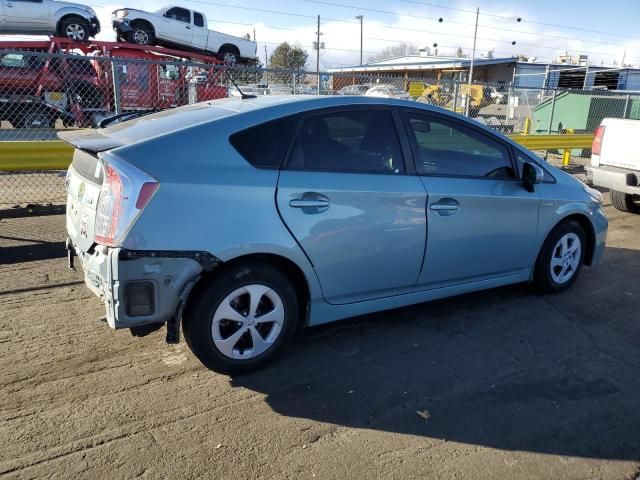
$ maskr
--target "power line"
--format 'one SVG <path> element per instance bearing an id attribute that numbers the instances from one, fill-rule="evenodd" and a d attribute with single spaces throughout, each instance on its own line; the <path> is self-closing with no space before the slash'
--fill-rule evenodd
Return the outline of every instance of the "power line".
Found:
<path id="1" fill-rule="evenodd" d="M 560 25 L 526 19 L 519 17 L 490 13 L 481 11 L 480 16 L 486 16 L 508 20 L 520 21 L 528 23 L 541 25 L 564 29 L 569 29 L 573 30 L 600 34 L 608 36 L 613 36 L 635 40 L 637 40 L 636 37 L 620 34 L 606 32 L 567 25 Z M 440 8 L 449 10 L 458 11 L 471 14 L 475 14 L 475 11 L 467 9 L 451 7 L 442 5 L 418 1 L 416 0 L 398 0 L 402 2 Z"/>
<path id="2" fill-rule="evenodd" d="M 299 0 L 305 2 L 357 10 L 409 18 L 425 20 L 432 20 L 440 22 L 443 20 L 439 17 L 431 17 L 418 15 L 393 12 L 388 10 L 376 9 L 351 5 L 348 5 L 320 0 Z M 635 49 L 625 45 L 599 41 L 583 39 L 575 37 L 569 37 L 558 35 L 534 32 L 529 32 L 501 27 L 491 26 L 492 29 L 528 35 L 544 36 L 551 38 L 558 38 L 566 40 L 575 40 L 590 43 L 602 44 L 610 46 L 619 46 L 631 49 Z M 471 23 L 452 20 L 447 20 L 447 23 L 458 24 L 468 26 L 475 26 Z"/>

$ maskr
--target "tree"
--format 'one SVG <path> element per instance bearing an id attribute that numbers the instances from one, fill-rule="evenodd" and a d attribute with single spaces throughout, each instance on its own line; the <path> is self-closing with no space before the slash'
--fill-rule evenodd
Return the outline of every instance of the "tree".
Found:
<path id="1" fill-rule="evenodd" d="M 487 52 L 486 57 L 488 59 L 493 59 L 494 57 L 494 49 L 492 49 Z"/>
<path id="2" fill-rule="evenodd" d="M 308 53 L 298 45 L 291 46 L 288 42 L 283 42 L 277 46 L 270 56 L 269 62 L 271 68 L 290 69 L 298 70 L 304 68 L 308 59 Z"/>
<path id="3" fill-rule="evenodd" d="M 459 46 L 456 51 L 456 54 L 455 54 L 457 58 L 463 58 L 465 56 L 462 47 Z"/>
<path id="4" fill-rule="evenodd" d="M 369 62 L 372 62 L 386 60 L 391 58 L 404 56 L 409 55 L 415 55 L 419 54 L 419 50 L 417 46 L 403 42 L 396 45 L 390 46 L 385 48 L 380 52 L 373 56 L 369 57 Z"/>
<path id="5" fill-rule="evenodd" d="M 246 39 L 244 40 L 249 40 L 249 41 L 251 40 L 251 36 L 250 33 L 248 33 L 244 34 L 241 38 Z"/>

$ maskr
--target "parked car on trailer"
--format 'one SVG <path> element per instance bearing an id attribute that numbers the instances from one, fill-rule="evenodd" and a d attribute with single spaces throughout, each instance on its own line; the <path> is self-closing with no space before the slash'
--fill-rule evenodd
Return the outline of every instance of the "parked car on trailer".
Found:
<path id="1" fill-rule="evenodd" d="M 226 97 L 227 91 L 223 70 L 215 67 L 223 64 L 215 58 L 194 53 L 177 51 L 155 47 L 144 47 L 107 42 L 89 42 L 80 44 L 61 38 L 55 38 L 50 41 L 12 41 L 0 42 L 0 119 L 9 121 L 15 128 L 51 128 L 59 118 L 67 125 L 88 126 L 116 111 L 114 85 L 118 88 L 119 107 L 121 111 L 155 110 Z M 202 67 L 184 64 L 185 59 L 200 62 Z M 113 59 L 123 60 L 112 69 Z M 51 57 L 50 53 L 65 55 Z M 114 71 L 117 77 L 114 83 Z"/>
<path id="2" fill-rule="evenodd" d="M 37 34 L 59 36 L 78 41 L 86 41 L 100 32 L 100 24 L 95 11 L 91 7 L 82 4 L 52 0 L 1 0 L 0 5 L 0 34 Z"/>
<path id="3" fill-rule="evenodd" d="M 216 54 L 227 63 L 235 63 L 242 59 L 255 60 L 258 45 L 255 42 L 208 29 L 206 14 L 177 6 L 168 6 L 152 12 L 128 8 L 118 9 L 113 12 L 113 27 L 119 39 L 141 45 L 151 45 L 158 44 L 173 47 L 184 48 Z"/>
<path id="4" fill-rule="evenodd" d="M 197 357 L 211 369 L 236 373 L 261 366 L 278 354 L 300 326 L 321 324 L 348 317 L 514 283 L 533 281 L 542 292 L 562 292 L 574 283 L 583 265 L 595 265 L 603 253 L 607 227 L 600 194 L 566 173 L 546 163 L 506 137 L 454 113 L 415 102 L 356 96 L 260 96 L 191 105 L 150 115 L 96 131 L 60 132 L 59 137 L 77 148 L 67 175 L 67 226 L 70 261 L 77 255 L 85 273 L 86 285 L 105 302 L 108 326 L 142 335 L 168 323 L 168 340 L 177 341 L 180 319 L 186 341 Z"/>

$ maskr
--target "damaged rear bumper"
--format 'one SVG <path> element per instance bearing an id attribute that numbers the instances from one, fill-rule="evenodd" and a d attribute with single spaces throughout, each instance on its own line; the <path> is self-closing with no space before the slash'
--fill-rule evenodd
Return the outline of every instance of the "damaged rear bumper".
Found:
<path id="1" fill-rule="evenodd" d="M 221 262 L 206 252 L 135 251 L 97 245 L 91 252 L 82 252 L 72 246 L 85 273 L 85 282 L 88 288 L 102 300 L 105 305 L 107 322 L 112 329 L 134 328 L 146 325 L 165 323 L 179 316 L 190 292 L 202 273 L 216 267 Z"/>

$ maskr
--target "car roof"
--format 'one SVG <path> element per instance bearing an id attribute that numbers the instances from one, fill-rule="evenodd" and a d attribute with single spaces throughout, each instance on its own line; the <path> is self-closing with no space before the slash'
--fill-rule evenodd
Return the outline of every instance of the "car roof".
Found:
<path id="1" fill-rule="evenodd" d="M 279 118 L 324 108 L 358 106 L 398 106 L 415 108 L 427 111 L 439 112 L 449 116 L 455 116 L 456 114 L 435 106 L 403 99 L 359 96 L 329 95 L 324 96 L 308 95 L 261 95 L 254 98 L 233 97 L 192 104 L 151 114 L 94 131 L 71 135 L 64 140 L 74 143 L 78 136 L 96 135 L 109 138 L 109 142 L 122 145 L 132 144 L 158 137 L 164 136 L 201 125 L 230 121 L 234 129 L 238 130 Z"/>

